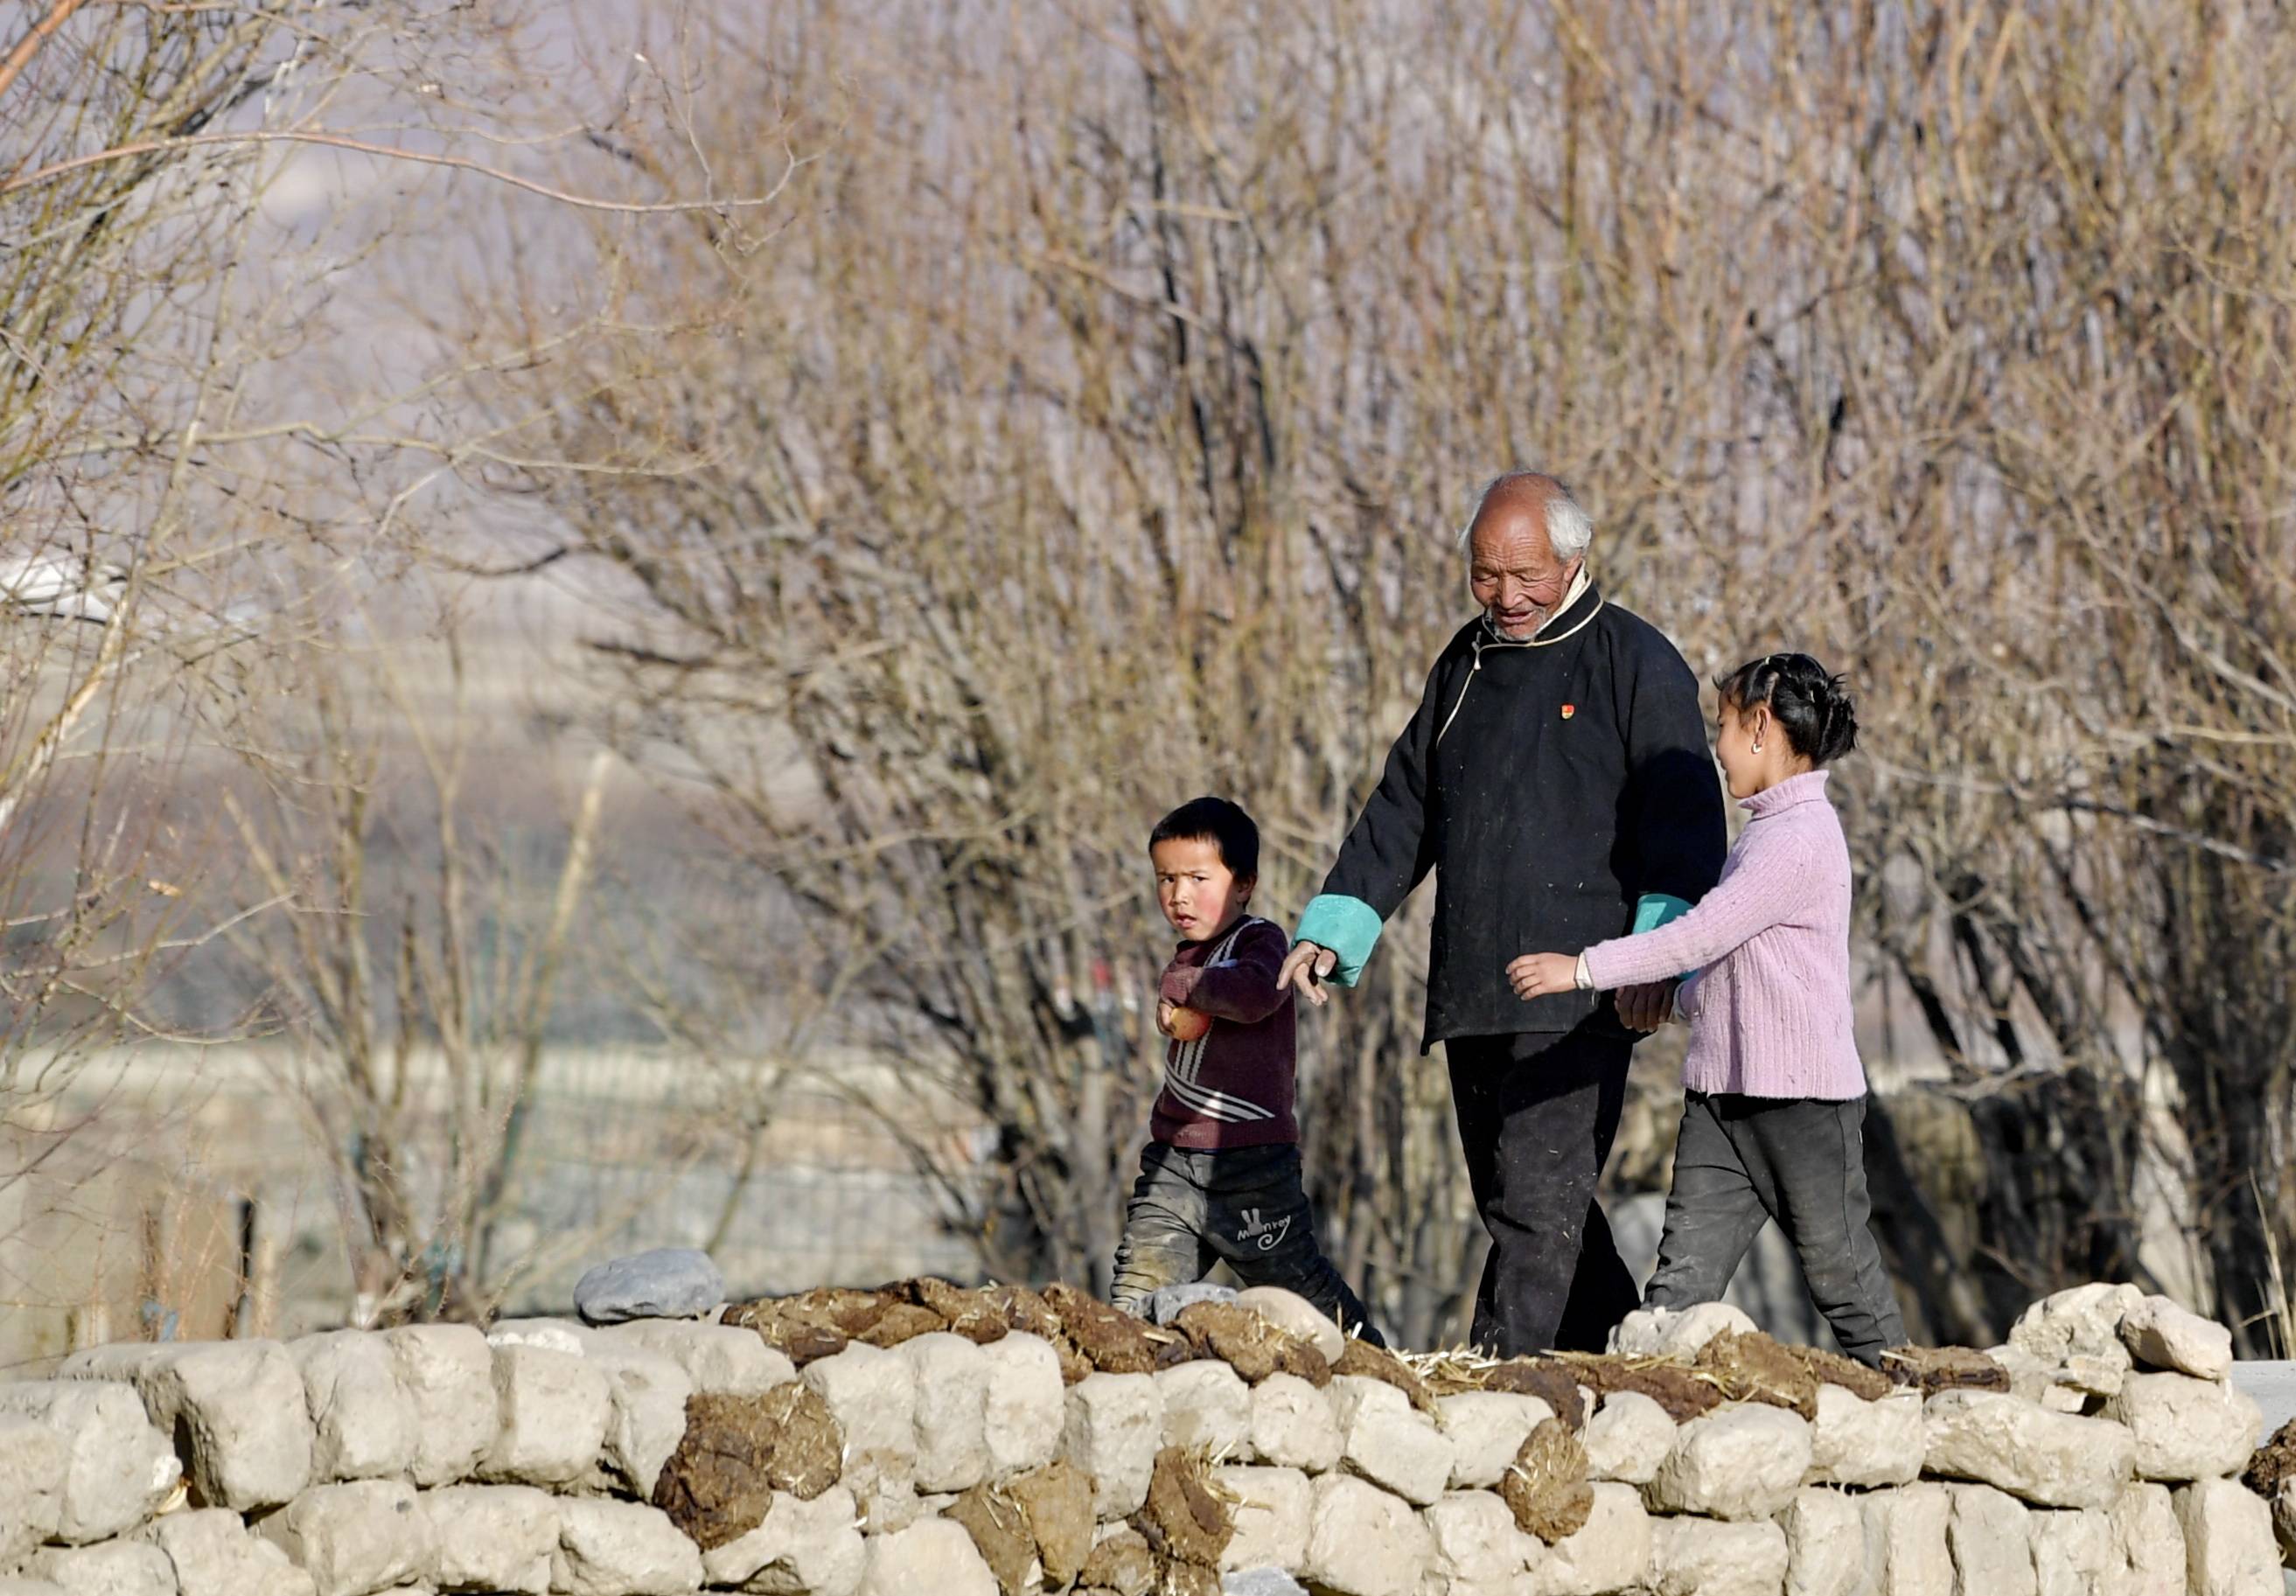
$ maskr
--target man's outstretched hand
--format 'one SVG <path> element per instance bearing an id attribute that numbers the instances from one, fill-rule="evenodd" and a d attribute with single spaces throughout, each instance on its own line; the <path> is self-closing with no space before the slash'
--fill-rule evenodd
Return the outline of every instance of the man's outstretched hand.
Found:
<path id="1" fill-rule="evenodd" d="M 1319 1007 L 1329 1001 L 1329 992 L 1321 983 L 1336 969 L 1337 954 L 1332 950 L 1305 940 L 1296 943 L 1280 968 L 1277 979 L 1278 990 L 1291 989 Z"/>
<path id="2" fill-rule="evenodd" d="M 1655 1031 L 1671 1017 L 1677 981 L 1669 979 L 1649 984 L 1621 988 L 1616 994 L 1616 1007 L 1622 1023 L 1631 1029 L 1646 1033 Z"/>

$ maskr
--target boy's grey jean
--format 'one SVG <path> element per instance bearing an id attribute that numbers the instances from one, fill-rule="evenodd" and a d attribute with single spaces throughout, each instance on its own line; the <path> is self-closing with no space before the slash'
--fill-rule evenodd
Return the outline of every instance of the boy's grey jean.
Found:
<path id="1" fill-rule="evenodd" d="M 1810 1294 L 1847 1354 L 1868 1364 L 1878 1363 L 1882 1351 L 1905 1344 L 1904 1325 L 1873 1233 L 1862 1142 L 1865 1100 L 1769 1099 L 1692 1092 L 1685 1100 L 1656 1271 L 1644 1297 L 1646 1306 L 1679 1309 L 1719 1298 L 1766 1217 L 1774 1217 L 1797 1252 Z"/>
<path id="2" fill-rule="evenodd" d="M 1219 1259 L 1247 1286 L 1277 1286 L 1296 1292 L 1352 1333 L 1382 1346 L 1361 1303 L 1322 1253 L 1316 1240 L 1313 1210 L 1302 1186 L 1300 1149 L 1292 1143 L 1217 1150 L 1182 1149 L 1151 1140 L 1144 1148 L 1115 1263 L 1111 1300 L 1120 1310 L 1138 1314 L 1154 1289 L 1201 1280 Z"/>

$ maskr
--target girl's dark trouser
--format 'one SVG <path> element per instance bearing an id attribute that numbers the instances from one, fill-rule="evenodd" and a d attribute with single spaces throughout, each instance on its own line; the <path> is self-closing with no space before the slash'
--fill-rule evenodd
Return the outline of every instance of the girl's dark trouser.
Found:
<path id="1" fill-rule="evenodd" d="M 1770 1099 L 1693 1093 L 1686 1096 L 1657 1267 L 1644 1300 L 1652 1307 L 1681 1308 L 1719 1298 L 1765 1218 L 1775 1218 L 1799 1257 L 1809 1291 L 1847 1354 L 1869 1364 L 1906 1340 L 1902 1319 L 1873 1232 L 1862 1144 L 1863 1100 Z"/>
<path id="2" fill-rule="evenodd" d="M 1597 1181 L 1619 1125 L 1633 1042 L 1588 1028 L 1570 1033 L 1458 1037 L 1445 1043 L 1456 1112 L 1472 1193 L 1491 1241 L 1475 1305 L 1470 1339 L 1502 1357 L 1559 1350 L 1601 1351 L 1611 1329 L 1636 1305 L 1636 1290 L 1595 1198 Z"/>

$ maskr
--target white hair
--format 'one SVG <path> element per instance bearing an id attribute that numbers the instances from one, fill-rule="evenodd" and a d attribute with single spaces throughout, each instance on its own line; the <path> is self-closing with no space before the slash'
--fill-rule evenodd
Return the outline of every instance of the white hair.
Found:
<path id="1" fill-rule="evenodd" d="M 1565 564 L 1584 555 L 1590 545 L 1594 529 L 1591 519 L 1559 479 L 1538 472 L 1520 469 L 1505 471 L 1491 479 L 1479 495 L 1473 514 L 1458 530 L 1458 540 L 1463 548 L 1470 544 L 1473 526 L 1493 494 L 1514 483 L 1529 480 L 1543 481 L 1549 488 L 1545 502 L 1545 527 L 1554 555 Z"/>

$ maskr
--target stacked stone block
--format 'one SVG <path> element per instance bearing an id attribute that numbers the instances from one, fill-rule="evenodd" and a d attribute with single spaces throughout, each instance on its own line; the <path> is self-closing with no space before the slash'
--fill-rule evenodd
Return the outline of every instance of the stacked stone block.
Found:
<path id="1" fill-rule="evenodd" d="M 1074 1292 L 967 1291 L 922 1281 L 880 1293 L 820 1292 L 694 1318 L 411 1327 L 269 1342 L 112 1346 L 74 1356 L 50 1379 L 0 1384 L 0 1596 L 693 1596 L 705 1589 L 767 1596 L 1205 1596 L 1216 1591 L 1407 1596 L 2280 1596 L 2283 1549 L 2296 1552 L 2296 1435 L 2260 1452 L 2257 1409 L 2228 1385 L 2229 1335 L 2132 1287 L 2085 1287 L 2038 1303 L 1991 1353 L 1915 1356 L 1885 1377 L 1768 1342 L 1728 1308 L 1634 1317 L 1599 1360 L 1397 1359 L 1344 1338 L 1299 1300 L 1265 1293 L 1187 1306 L 1169 1328 L 1142 1324 Z"/>

